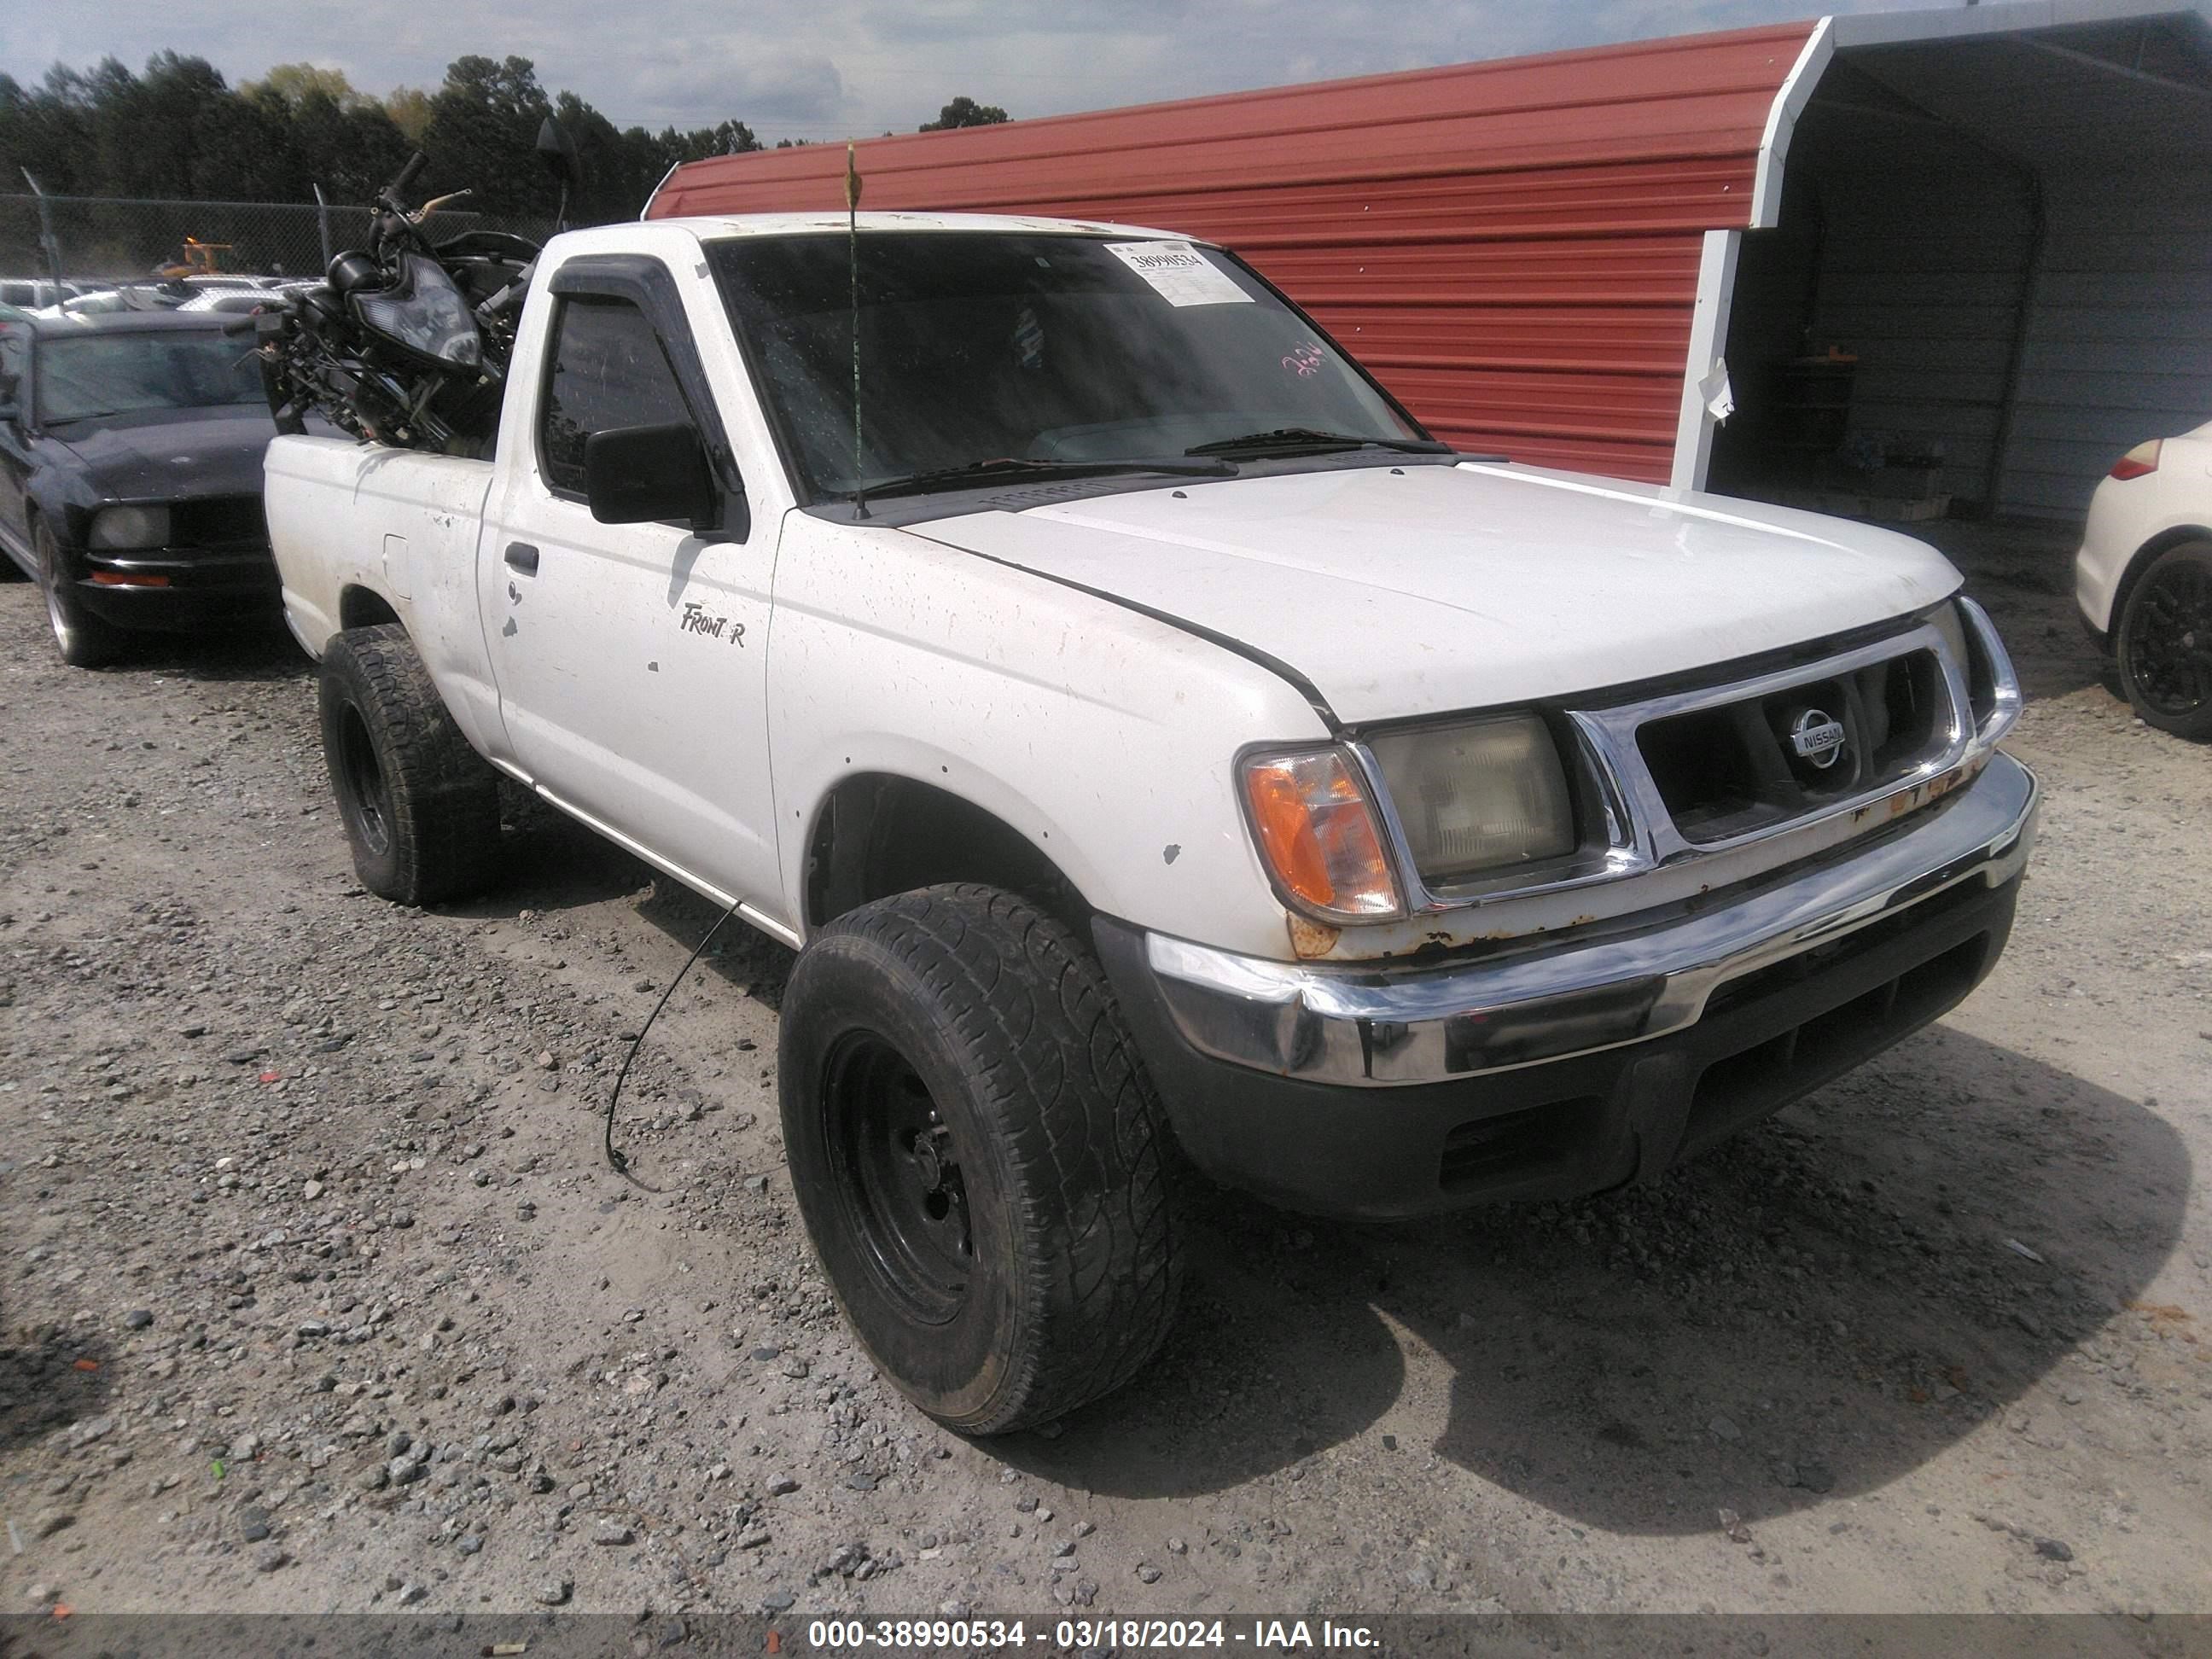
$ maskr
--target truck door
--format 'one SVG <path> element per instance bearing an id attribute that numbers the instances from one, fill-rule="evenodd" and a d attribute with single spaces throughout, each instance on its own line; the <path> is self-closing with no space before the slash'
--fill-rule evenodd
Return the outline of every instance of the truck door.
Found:
<path id="1" fill-rule="evenodd" d="M 775 542 L 774 525 L 745 526 L 742 489 L 674 278 L 658 258 L 629 254 L 579 256 L 556 271 L 530 431 L 501 434 L 502 479 L 494 489 L 478 556 L 479 592 L 505 725 L 517 762 L 550 797 L 729 896 L 757 898 L 780 893 L 767 743 L 765 672 Z M 723 533 L 702 535 L 674 523 L 600 524 L 584 501 L 584 446 L 597 431 L 682 421 L 701 433 L 726 500 Z"/>

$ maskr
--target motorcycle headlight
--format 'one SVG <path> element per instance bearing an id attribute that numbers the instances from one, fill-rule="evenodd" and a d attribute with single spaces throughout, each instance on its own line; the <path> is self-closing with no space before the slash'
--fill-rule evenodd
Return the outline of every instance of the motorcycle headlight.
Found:
<path id="1" fill-rule="evenodd" d="M 475 368 L 482 362 L 482 339 L 465 298 L 441 267 L 422 255 L 409 255 L 406 259 L 407 279 L 403 289 L 388 292 L 356 292 L 352 297 L 362 325 L 415 350 L 458 368 Z"/>
<path id="2" fill-rule="evenodd" d="M 170 514 L 166 505 L 111 507 L 98 511 L 93 520 L 88 539 L 93 549 L 130 550 L 159 547 L 167 543 L 170 533 Z"/>
<path id="3" fill-rule="evenodd" d="M 1572 798 L 1557 744 L 1541 718 L 1522 713 L 1461 725 L 1385 734 L 1369 743 L 1406 837 L 1413 865 L 1425 884 L 1433 888 L 1502 868 L 1565 856 L 1578 845 Z"/>
<path id="4" fill-rule="evenodd" d="M 1350 760 L 1341 750 L 1329 748 L 1309 751 L 1262 755 L 1244 762 L 1243 784 L 1255 837 L 1279 891 L 1302 908 L 1338 922 L 1380 920 L 1401 914 L 1400 900 L 1375 811 Z"/>

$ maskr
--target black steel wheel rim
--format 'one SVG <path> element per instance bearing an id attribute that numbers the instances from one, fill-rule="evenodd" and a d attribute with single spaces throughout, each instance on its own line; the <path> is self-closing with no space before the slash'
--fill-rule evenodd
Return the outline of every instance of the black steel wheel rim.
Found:
<path id="1" fill-rule="evenodd" d="M 2200 561 L 2181 559 L 2150 574 L 2130 608 L 2125 647 L 2131 688 L 2147 706 L 2160 714 L 2176 717 L 2196 714 L 2212 696 L 2212 566 Z"/>
<path id="2" fill-rule="evenodd" d="M 343 711 L 341 722 L 339 765 L 352 801 L 356 828 L 369 852 L 380 855 L 389 849 L 391 838 L 391 810 L 389 788 L 366 726 L 358 710 L 349 704 Z"/>
<path id="3" fill-rule="evenodd" d="M 921 1323 L 945 1324 L 956 1318 L 966 1304 L 975 1264 L 969 1200 L 953 1139 L 919 1072 L 890 1042 L 872 1032 L 857 1031 L 842 1038 L 829 1059 L 822 1100 L 833 1188 L 847 1234 L 855 1242 L 872 1279 L 905 1313 Z"/>

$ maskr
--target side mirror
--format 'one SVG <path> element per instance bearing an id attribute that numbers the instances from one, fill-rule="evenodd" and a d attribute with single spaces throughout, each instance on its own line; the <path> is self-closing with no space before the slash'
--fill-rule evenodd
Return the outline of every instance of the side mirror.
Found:
<path id="1" fill-rule="evenodd" d="M 556 117 L 548 115 L 541 124 L 534 148 L 542 165 L 565 189 L 572 193 L 580 188 L 583 182 L 581 166 L 572 138 Z"/>
<path id="2" fill-rule="evenodd" d="M 584 450 L 585 495 L 592 514 L 598 522 L 618 524 L 675 520 L 685 523 L 699 532 L 717 528 L 717 490 L 705 450 L 696 429 L 685 422 L 606 429 L 589 435 Z"/>

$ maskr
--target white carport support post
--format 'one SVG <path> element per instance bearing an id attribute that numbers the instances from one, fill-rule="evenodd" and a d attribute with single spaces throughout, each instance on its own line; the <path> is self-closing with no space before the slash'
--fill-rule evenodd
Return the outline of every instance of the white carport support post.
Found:
<path id="1" fill-rule="evenodd" d="M 1693 317 L 1683 375 L 1680 404 L 1670 483 L 1676 489 L 1699 489 L 1705 487 L 1717 422 L 1711 409 L 1707 380 L 1720 365 L 1726 342 L 1730 303 L 1742 233 L 1735 230 L 1708 230 L 1704 235 Z"/>
<path id="2" fill-rule="evenodd" d="M 1771 105 L 1763 133 L 1755 175 L 1750 220 L 1751 228 L 1773 228 L 1779 222 L 1784 170 L 1795 126 L 1834 52 L 1834 17 L 1821 17 L 1815 25 Z"/>
<path id="3" fill-rule="evenodd" d="M 1686 361 L 1670 483 L 1677 489 L 1702 489 L 1706 482 L 1716 420 L 1709 403 L 1724 349 L 1741 231 L 1714 229 L 1705 233 L 1690 342 Z M 1823 16 L 1815 23 L 1794 64 L 1778 88 L 1762 135 L 1748 217 L 1751 228 L 1772 228 L 1779 220 L 1784 168 L 1796 121 L 1834 53 L 1833 18 Z"/>

